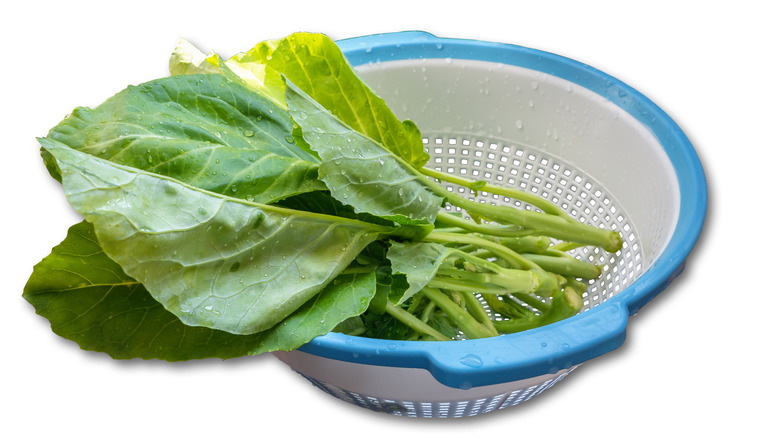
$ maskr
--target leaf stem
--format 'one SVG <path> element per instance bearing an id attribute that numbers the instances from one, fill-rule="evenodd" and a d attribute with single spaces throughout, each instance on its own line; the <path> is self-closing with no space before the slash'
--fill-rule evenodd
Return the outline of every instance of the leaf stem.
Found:
<path id="1" fill-rule="evenodd" d="M 512 333 L 542 326 L 556 322 L 575 315 L 581 311 L 583 304 L 582 298 L 577 292 L 570 288 L 566 288 L 555 296 L 549 309 L 545 311 L 541 315 L 522 318 L 494 321 L 494 325 L 497 330 L 502 333 Z"/>
<path id="2" fill-rule="evenodd" d="M 420 179 L 433 193 L 444 198 L 452 205 L 465 211 L 474 218 L 484 218 L 500 224 L 519 226 L 556 239 L 603 247 L 608 252 L 617 252 L 623 245 L 622 239 L 617 231 L 603 229 L 580 222 L 565 214 L 556 206 L 548 201 L 542 199 L 540 203 L 543 207 L 541 212 L 521 209 L 504 205 L 498 205 L 473 201 L 469 200 L 449 191 L 432 179 L 427 177 L 440 177 L 445 175 L 434 170 L 423 168 L 416 171 L 425 177 Z M 481 188 L 488 187 L 480 182 L 464 180 L 458 177 L 446 175 L 450 179 L 462 180 L 466 187 L 477 185 Z M 518 191 L 514 194 L 523 197 L 529 196 L 524 192 Z M 505 189 L 513 193 L 517 190 Z"/>
<path id="3" fill-rule="evenodd" d="M 541 280 L 536 272 L 528 270 L 507 269 L 496 266 L 499 270 L 493 273 L 477 272 L 473 272 L 457 269 L 449 269 L 439 268 L 437 275 L 432 281 L 438 281 L 443 285 L 445 281 L 451 284 L 453 289 L 457 288 L 457 284 L 471 285 L 472 291 L 479 293 L 486 293 L 501 294 L 511 292 L 521 292 L 530 293 L 536 290 L 541 284 Z"/>
<path id="4" fill-rule="evenodd" d="M 525 254 L 524 257 L 540 266 L 542 269 L 562 275 L 586 279 L 593 279 L 597 278 L 601 275 L 602 267 L 577 259 L 567 254 L 563 253 L 549 251 L 544 254 Z"/>
<path id="5" fill-rule="evenodd" d="M 465 305 L 466 310 L 473 316 L 476 321 L 484 326 L 493 336 L 497 336 L 499 334 L 493 325 L 489 315 L 477 297 L 473 293 L 460 292 L 461 297 Z"/>
<path id="6" fill-rule="evenodd" d="M 453 243 L 464 244 L 468 245 L 473 244 L 489 250 L 499 257 L 508 262 L 513 268 L 520 269 L 529 269 L 536 268 L 540 269 L 537 265 L 521 256 L 507 247 L 493 241 L 469 234 L 463 234 L 444 232 L 434 230 L 423 239 L 427 241 L 445 244 Z"/>
<path id="7" fill-rule="evenodd" d="M 430 287 L 424 287 L 421 291 L 426 297 L 435 302 L 437 306 L 443 310 L 447 315 L 463 333 L 467 337 L 471 339 L 475 339 L 495 336 L 493 331 L 484 326 L 474 319 L 468 311 L 456 304 L 441 291 Z"/>
<path id="8" fill-rule="evenodd" d="M 522 201 L 532 205 L 549 214 L 565 218 L 569 221 L 575 221 L 567 213 L 555 204 L 543 198 L 525 191 L 488 183 L 484 181 L 477 181 L 459 177 L 455 175 L 441 172 L 431 168 L 424 167 L 418 170 L 423 174 L 429 177 L 459 185 L 470 189 L 475 192 L 482 191 L 507 197 Z"/>
<path id="9" fill-rule="evenodd" d="M 494 312 L 506 318 L 524 318 L 533 315 L 532 311 L 528 309 L 508 298 L 501 298 L 497 295 L 484 294 L 482 297 L 493 311 Z"/>
<path id="10" fill-rule="evenodd" d="M 437 216 L 436 221 L 441 224 L 462 229 L 467 231 L 499 237 L 519 237 L 530 233 L 533 231 L 512 225 L 496 225 L 480 224 L 474 221 L 459 217 L 445 211 L 440 211 Z"/>
<path id="11" fill-rule="evenodd" d="M 439 341 L 450 341 L 450 338 L 442 334 L 414 316 L 410 313 L 395 305 L 387 301 L 385 307 L 385 311 L 392 316 L 409 327 L 418 332 L 430 336 Z"/>

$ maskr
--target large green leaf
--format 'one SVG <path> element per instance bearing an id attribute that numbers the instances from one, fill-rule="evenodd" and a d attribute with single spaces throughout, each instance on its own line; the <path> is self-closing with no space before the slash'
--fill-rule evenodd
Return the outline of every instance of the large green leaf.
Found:
<path id="1" fill-rule="evenodd" d="M 171 177 L 197 187 L 229 196 L 254 200 L 261 203 L 270 203 L 294 194 L 324 189 L 324 185 L 317 179 L 318 159 L 295 145 L 292 133 L 294 126 L 285 109 L 219 73 L 168 77 L 129 87 L 93 109 L 79 108 L 49 132 L 48 137 L 76 149 L 120 164 Z M 48 155 L 43 153 L 49 167 L 58 178 L 56 168 Z"/>
<path id="2" fill-rule="evenodd" d="M 433 223 L 440 209 L 443 199 L 431 192 L 425 180 L 407 163 L 380 145 L 374 140 L 356 131 L 341 121 L 293 84 L 288 82 L 287 102 L 290 114 L 301 127 L 304 139 L 322 160 L 319 170 L 319 177 L 327 186 L 334 198 L 354 207 L 357 212 L 363 212 L 403 223 L 418 221 Z"/>
<path id="3" fill-rule="evenodd" d="M 400 121 L 381 98 L 362 81 L 346 59 L 338 46 L 324 34 L 299 32 L 280 39 L 261 42 L 245 53 L 240 53 L 222 62 L 217 55 L 201 53 L 190 44 L 181 42 L 172 56 L 171 67 L 172 72 L 212 71 L 223 66 L 229 69 L 250 87 L 257 89 L 270 98 L 278 102 L 284 101 L 285 86 L 279 75 L 284 76 L 350 127 L 374 140 L 415 168 L 421 168 L 430 158 L 424 148 L 419 129 L 410 121 Z"/>
<path id="4" fill-rule="evenodd" d="M 175 361 L 215 357 L 225 359 L 270 351 L 293 350 L 313 338 L 331 331 L 340 321 L 364 313 L 375 290 L 374 273 L 339 276 L 321 292 L 298 309 L 281 323 L 266 331 L 250 335 L 237 335 L 214 329 L 186 325 L 154 299 L 138 281 L 124 273 L 121 267 L 104 253 L 97 241 L 92 225 L 84 221 L 71 227 L 66 238 L 52 250 L 51 254 L 37 264 L 25 287 L 24 298 L 33 305 L 37 312 L 48 319 L 55 333 L 76 343 L 85 350 L 104 352 L 116 359 L 142 358 Z"/>
<path id="5" fill-rule="evenodd" d="M 94 226 L 101 247 L 127 274 L 141 282 L 156 300 L 186 324 L 210 327 L 238 334 L 249 334 L 268 329 L 279 322 L 319 292 L 347 266 L 364 247 L 391 229 L 363 222 L 269 206 L 211 193 L 168 178 L 113 163 L 75 150 L 49 139 L 39 139 L 45 149 L 54 156 L 62 175 L 63 188 L 70 204 Z"/>

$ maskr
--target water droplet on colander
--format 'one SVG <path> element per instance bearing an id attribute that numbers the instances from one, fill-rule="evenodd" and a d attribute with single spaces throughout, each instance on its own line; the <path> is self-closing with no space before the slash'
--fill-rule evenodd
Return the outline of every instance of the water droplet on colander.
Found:
<path id="1" fill-rule="evenodd" d="M 476 368 L 481 367 L 483 363 L 482 359 L 478 356 L 474 354 L 468 354 L 460 358 L 460 363 L 467 366 Z"/>
<path id="2" fill-rule="evenodd" d="M 465 382 L 461 382 L 459 385 L 459 388 L 463 390 L 468 390 L 472 388 L 473 386 L 474 385 L 470 382 L 466 381 Z"/>
<path id="3" fill-rule="evenodd" d="M 519 120 L 519 119 L 515 121 L 515 126 L 518 130 L 522 130 L 523 128 L 523 124 L 522 120 Z"/>

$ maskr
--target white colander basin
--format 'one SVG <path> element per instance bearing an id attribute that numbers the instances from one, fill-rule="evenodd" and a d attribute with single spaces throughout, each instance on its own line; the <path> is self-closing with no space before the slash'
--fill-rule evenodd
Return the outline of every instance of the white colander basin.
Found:
<path id="1" fill-rule="evenodd" d="M 331 395 L 371 409 L 409 416 L 467 416 L 515 405 L 547 389 L 580 364 L 622 345 L 629 317 L 659 293 L 679 274 L 702 229 L 706 210 L 706 184 L 701 164 L 690 142 L 671 118 L 643 95 L 609 75 L 568 58 L 518 46 L 488 42 L 439 38 L 423 32 L 404 32 L 355 38 L 338 42 L 350 62 L 400 118 L 413 120 L 421 129 L 431 157 L 430 166 L 466 177 L 522 188 L 552 200 L 581 221 L 620 231 L 626 244 L 616 255 L 592 249 L 579 250 L 576 255 L 606 266 L 603 277 L 591 283 L 585 295 L 585 310 L 575 317 L 534 330 L 487 339 L 444 342 L 421 342 L 378 340 L 332 333 L 316 338 L 296 351 L 274 353 L 282 360 Z M 475 200 L 513 205 L 513 201 L 481 193 Z M 454 186 L 450 188 L 470 197 L 470 192 Z"/>

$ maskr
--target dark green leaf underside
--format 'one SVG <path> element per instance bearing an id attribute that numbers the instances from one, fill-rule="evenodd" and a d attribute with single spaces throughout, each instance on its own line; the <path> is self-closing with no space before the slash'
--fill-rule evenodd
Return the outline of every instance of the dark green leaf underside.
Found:
<path id="1" fill-rule="evenodd" d="M 305 304 L 281 324 L 269 330 L 251 335 L 237 335 L 213 329 L 185 325 L 151 296 L 142 285 L 129 276 L 101 250 L 91 225 L 85 221 L 71 227 L 64 241 L 52 249 L 52 253 L 36 265 L 24 291 L 24 298 L 33 305 L 38 313 L 49 320 L 53 331 L 58 335 L 76 342 L 82 349 L 104 352 L 116 359 L 138 358 L 177 361 L 215 357 L 226 359 L 270 351 L 295 349 L 315 336 L 325 334 L 346 318 L 364 313 L 375 290 L 374 274 L 348 275 L 340 276 L 314 298 Z"/>

